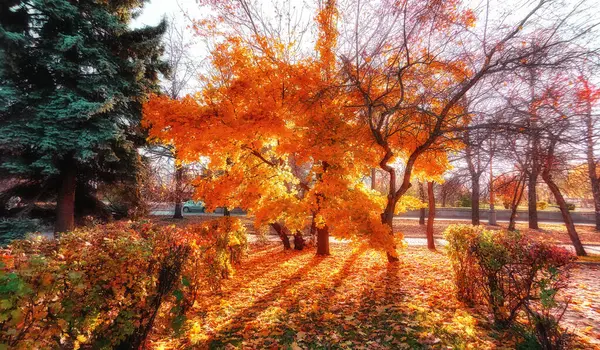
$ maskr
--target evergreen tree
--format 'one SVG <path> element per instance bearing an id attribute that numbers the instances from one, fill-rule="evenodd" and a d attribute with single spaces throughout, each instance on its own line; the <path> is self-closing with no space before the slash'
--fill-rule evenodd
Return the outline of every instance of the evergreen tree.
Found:
<path id="1" fill-rule="evenodd" d="M 162 51 L 161 38 L 166 28 L 164 21 L 157 26 L 134 29 L 129 28 L 129 22 L 145 1 L 127 0 L 3 0 L 0 6 L 0 167 L 4 173 L 23 179 L 45 180 L 53 183 L 57 200 L 55 233 L 73 229 L 76 183 L 88 184 L 101 178 L 118 180 L 123 171 L 131 173 L 138 157 L 136 147 L 145 139 L 138 131 L 142 102 L 149 92 L 157 89 L 158 72 L 166 73 L 167 65 L 161 59 Z"/>

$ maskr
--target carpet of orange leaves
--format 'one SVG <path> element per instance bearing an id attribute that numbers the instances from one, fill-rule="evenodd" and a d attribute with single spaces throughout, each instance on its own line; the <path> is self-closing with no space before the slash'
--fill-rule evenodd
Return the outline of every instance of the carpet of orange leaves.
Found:
<path id="1" fill-rule="evenodd" d="M 516 229 L 534 239 L 547 242 L 565 244 L 571 244 L 571 243 L 564 224 L 539 224 L 540 230 L 529 229 L 527 223 L 517 223 Z M 425 237 L 425 225 L 419 225 L 417 220 L 411 220 L 395 218 L 394 223 L 394 228 L 396 232 L 403 232 L 406 237 Z M 594 230 L 594 226 L 584 225 L 576 225 L 577 231 L 583 244 L 600 245 L 600 233 Z M 459 223 L 469 224 L 469 221 L 462 222 L 446 220 L 436 220 L 434 227 L 434 235 L 441 238 L 443 233 L 447 226 Z M 507 229 L 508 223 L 499 223 L 498 226 L 483 225 L 488 229 L 496 230 L 499 229 Z"/>
<path id="2" fill-rule="evenodd" d="M 464 348 L 479 349 L 514 348 L 514 340 L 506 334 L 495 331 L 486 317 L 479 315 L 456 300 L 448 261 L 444 252 L 431 252 L 421 247 L 409 247 L 404 250 L 400 264 L 388 264 L 381 254 L 362 246 L 340 243 L 332 243 L 332 257 L 317 257 L 312 249 L 301 251 L 282 251 L 280 244 L 251 245 L 249 255 L 237 269 L 235 276 L 225 282 L 221 293 L 216 295 L 205 292 L 194 306 L 183 333 L 178 335 L 156 332 L 151 343 L 155 348 L 276 349 L 319 349 L 341 348 L 364 349 L 427 349 Z M 567 315 L 568 327 L 578 329 L 580 348 L 593 348 L 593 338 L 598 338 L 597 329 L 580 324 L 582 312 L 589 312 L 586 302 L 595 302 L 599 288 L 589 287 L 590 294 L 580 293 L 581 300 L 572 300 L 582 308 Z M 577 272 L 585 275 L 587 270 Z"/>

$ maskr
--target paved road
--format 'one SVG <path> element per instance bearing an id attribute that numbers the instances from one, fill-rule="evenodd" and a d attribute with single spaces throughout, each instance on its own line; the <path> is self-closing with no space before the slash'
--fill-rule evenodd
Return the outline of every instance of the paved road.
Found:
<path id="1" fill-rule="evenodd" d="M 469 222 L 469 219 L 459 218 L 448 218 L 436 217 L 436 220 L 441 221 L 450 221 Z M 396 216 L 395 219 L 406 220 L 417 220 L 420 218 L 414 217 L 400 217 Z M 539 224 L 562 224 L 561 222 L 553 221 L 538 221 Z M 579 223 L 575 222 L 575 225 L 580 226 L 595 226 L 595 224 L 589 223 Z M 518 219 L 515 221 L 518 223 L 528 223 L 527 219 L 524 220 Z M 509 220 L 496 220 L 497 222 L 502 223 L 509 223 Z M 485 222 L 487 221 L 481 218 L 481 222 Z"/>
<path id="2" fill-rule="evenodd" d="M 414 237 L 404 237 L 409 246 L 427 246 L 426 238 Z M 600 245 L 585 245 L 584 247 L 587 253 L 594 254 L 600 254 Z M 221 216 L 224 214 L 204 213 L 197 212 L 199 213 L 184 213 L 185 216 Z M 158 211 L 153 211 L 152 215 L 164 216 L 173 215 L 173 211 L 163 210 Z M 440 221 L 448 221 L 467 222 L 469 220 L 452 218 L 447 219 L 443 218 L 439 218 Z M 447 245 L 447 241 L 440 238 L 435 238 L 436 245 L 441 246 Z M 418 220 L 418 218 L 406 217 L 395 217 L 395 220 Z M 562 244 L 561 246 L 573 252 L 575 252 L 573 245 Z M 269 241 L 280 241 L 277 236 L 273 235 L 268 237 Z M 541 224 L 560 224 L 555 222 L 543 222 L 542 220 Z M 330 242 L 339 242 L 342 241 L 332 237 Z M 589 226 L 595 226 L 592 224 L 578 224 L 576 225 Z M 250 242 L 256 237 L 250 234 Z M 517 220 L 517 222 L 528 222 L 525 220 Z M 509 222 L 502 220 L 496 220 L 499 222 Z"/>
<path id="3" fill-rule="evenodd" d="M 150 215 L 163 216 L 170 216 L 174 214 L 174 210 L 153 210 Z M 193 212 L 191 213 L 183 213 L 184 216 L 221 216 L 224 214 Z M 436 220 L 441 221 L 446 221 L 467 222 L 470 220 L 462 218 L 447 218 L 437 217 Z M 420 218 L 414 217 L 396 216 L 394 220 L 417 220 Z M 560 222 L 550 221 L 539 221 L 540 224 L 561 224 Z M 586 223 L 578 223 L 574 223 L 579 226 L 595 226 L 594 224 Z M 527 223 L 527 220 L 519 220 L 519 219 L 515 221 L 518 223 Z M 497 220 L 497 222 L 502 223 L 508 223 L 508 220 Z M 244 216 L 244 214 L 231 214 L 236 215 Z M 480 221 L 484 222 L 487 220 L 482 220 Z"/>
<path id="4" fill-rule="evenodd" d="M 412 237 L 404 237 L 405 241 L 407 242 L 408 246 L 415 246 L 419 247 L 423 246 L 427 246 L 426 238 Z M 600 255 L 600 245 L 584 245 L 584 248 L 588 254 L 593 254 Z M 437 238 L 435 240 L 436 246 L 445 246 L 449 243 L 445 239 Z M 279 242 L 280 240 L 278 236 L 274 235 L 269 235 L 267 239 L 272 242 Z M 330 243 L 349 242 L 346 240 L 338 239 L 334 237 L 330 237 Z M 565 244 L 559 245 L 575 253 L 573 246 Z M 256 240 L 256 235 L 249 235 L 249 242 Z"/>
<path id="5" fill-rule="evenodd" d="M 409 246 L 426 246 L 427 244 L 426 238 L 405 237 L 405 240 Z M 588 254 L 600 254 L 600 245 L 584 245 L 584 248 Z M 448 244 L 447 240 L 436 238 L 435 241 L 436 245 L 440 246 L 444 246 Z M 575 253 L 575 249 L 572 245 L 562 244 L 560 246 L 565 248 Z"/>

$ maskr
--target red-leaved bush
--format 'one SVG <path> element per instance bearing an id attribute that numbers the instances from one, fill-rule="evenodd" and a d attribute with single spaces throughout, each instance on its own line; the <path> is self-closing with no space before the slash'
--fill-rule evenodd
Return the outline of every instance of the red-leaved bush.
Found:
<path id="1" fill-rule="evenodd" d="M 504 328 L 518 324 L 536 335 L 538 344 L 544 349 L 560 349 L 566 347 L 568 336 L 562 332 L 558 324 L 567 306 L 567 302 L 561 302 L 557 295 L 568 283 L 570 264 L 575 257 L 565 249 L 548 244 L 529 240 L 518 233 L 506 231 L 489 231 L 476 227 L 465 225 L 451 225 L 445 232 L 445 238 L 449 241 L 448 252 L 454 271 L 454 276 L 459 299 L 469 303 L 484 306 L 493 316 L 495 323 L 500 327 Z"/>

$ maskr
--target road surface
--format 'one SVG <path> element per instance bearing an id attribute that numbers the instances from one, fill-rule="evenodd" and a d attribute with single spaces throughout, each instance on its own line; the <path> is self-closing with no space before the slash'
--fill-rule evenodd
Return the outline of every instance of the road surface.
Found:
<path id="1" fill-rule="evenodd" d="M 149 213 L 152 215 L 159 216 L 172 216 L 175 212 L 172 210 L 158 209 L 160 210 L 153 210 Z M 223 214 L 194 212 L 190 213 L 183 213 L 184 216 L 223 216 Z M 459 218 L 450 218 L 436 217 L 436 220 L 443 221 L 469 222 L 469 219 Z M 395 216 L 395 220 L 418 220 L 419 218 L 415 217 Z M 561 222 L 551 221 L 539 221 L 540 224 L 562 224 Z M 581 223 L 575 222 L 575 225 L 582 226 L 595 226 L 594 224 L 588 223 Z M 527 223 L 528 220 L 517 219 L 516 222 L 519 223 Z M 502 223 L 508 223 L 508 220 L 497 220 L 497 222 Z M 483 219 L 481 221 L 483 224 L 487 221 Z M 244 214 L 231 214 L 234 215 L 239 215 L 244 216 Z"/>

